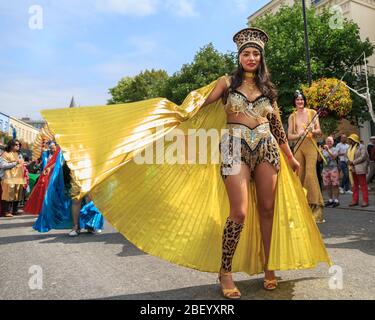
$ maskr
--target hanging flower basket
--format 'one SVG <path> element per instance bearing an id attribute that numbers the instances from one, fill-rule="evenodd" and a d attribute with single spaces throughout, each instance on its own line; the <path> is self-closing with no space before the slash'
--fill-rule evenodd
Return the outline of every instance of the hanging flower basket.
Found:
<path id="1" fill-rule="evenodd" d="M 353 102 L 350 95 L 350 90 L 346 87 L 345 83 L 335 78 L 322 78 L 312 83 L 311 87 L 303 86 L 302 87 L 303 92 L 307 99 L 309 107 L 316 110 L 323 108 L 320 114 L 320 118 L 331 117 L 338 119 L 341 119 L 347 116 L 351 111 Z M 335 89 L 337 87 L 336 91 L 332 94 L 331 94 Z"/>

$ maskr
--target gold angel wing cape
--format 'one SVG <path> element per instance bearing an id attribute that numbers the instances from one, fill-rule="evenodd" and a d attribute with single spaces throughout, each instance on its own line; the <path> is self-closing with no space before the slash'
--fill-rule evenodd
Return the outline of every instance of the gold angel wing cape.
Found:
<path id="1" fill-rule="evenodd" d="M 217 141 L 210 143 L 206 141 L 204 148 L 178 155 L 177 145 L 184 140 L 195 141 L 199 145 L 199 135 L 194 129 L 203 132 L 218 132 L 225 127 L 226 118 L 221 101 L 200 108 L 215 86 L 214 82 L 209 85 L 190 93 L 181 106 L 162 98 L 120 105 L 54 110 L 46 110 L 42 112 L 62 149 L 66 160 L 82 190 L 81 197 L 87 192 L 91 194 L 97 206 L 112 225 L 128 239 L 143 251 L 179 265 L 210 272 L 218 272 L 221 260 L 221 241 L 224 225 L 229 212 L 229 202 L 219 169 L 220 165 L 213 161 L 205 163 L 191 161 L 202 156 L 202 150 L 207 150 L 211 158 L 219 153 Z M 320 262 L 331 263 L 314 220 L 298 178 L 290 169 L 282 155 L 278 180 L 269 269 L 274 270 L 313 268 Z M 233 270 L 254 274 L 262 272 L 264 264 L 264 255 L 255 198 L 256 190 L 252 183 L 249 194 L 250 204 L 244 230 L 233 263 Z M 169 136 L 176 130 L 180 131 L 179 138 L 173 139 Z M 188 160 L 185 164 L 173 163 L 180 159 Z M 142 159 L 152 160 L 140 165 Z"/>
<path id="2" fill-rule="evenodd" d="M 42 150 L 42 146 L 43 140 L 48 140 L 46 141 L 53 140 L 54 140 L 54 137 L 48 126 L 48 124 L 47 124 L 43 126 L 43 127 L 40 131 L 35 140 L 33 145 L 32 160 L 36 160 L 41 157 Z"/>

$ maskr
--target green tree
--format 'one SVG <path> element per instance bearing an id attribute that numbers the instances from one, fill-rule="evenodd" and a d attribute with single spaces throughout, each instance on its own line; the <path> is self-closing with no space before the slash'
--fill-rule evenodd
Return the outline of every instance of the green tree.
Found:
<path id="1" fill-rule="evenodd" d="M 210 43 L 199 50 L 195 56 L 194 61 L 191 63 L 183 65 L 180 71 L 176 72 L 173 76 L 168 79 L 165 89 L 165 96 L 172 101 L 180 105 L 189 92 L 206 85 L 227 73 L 231 73 L 234 69 L 236 65 L 236 59 L 234 53 L 228 53 L 224 54 L 217 51 L 214 47 L 212 43 Z"/>
<path id="2" fill-rule="evenodd" d="M 267 64 L 272 74 L 272 80 L 277 85 L 279 92 L 279 103 L 283 108 L 283 116 L 287 116 L 292 110 L 292 99 L 294 91 L 307 83 L 304 36 L 304 25 L 301 4 L 297 3 L 292 7 L 284 6 L 275 15 L 269 14 L 255 21 L 253 27 L 258 27 L 266 31 L 270 37 L 269 43 L 266 47 Z M 374 53 L 374 46 L 368 39 L 361 41 L 358 24 L 344 19 L 343 29 L 334 29 L 329 26 L 332 16 L 327 10 L 318 15 L 313 8 L 307 9 L 309 40 L 310 40 L 312 72 L 314 80 L 324 77 L 334 77 L 340 79 L 361 53 L 365 52 L 368 57 Z M 350 118 L 362 120 L 368 119 L 368 111 L 363 106 L 364 102 L 352 95 L 354 102 Z M 356 76 L 350 72 L 344 79 L 351 87 L 356 86 Z"/>
<path id="3" fill-rule="evenodd" d="M 126 103 L 144 100 L 163 96 L 165 86 L 167 81 L 169 77 L 166 71 L 162 70 L 153 70 L 146 70 L 142 72 L 134 77 L 126 77 L 122 78 L 114 88 L 108 89 L 112 97 L 109 101 L 108 99 L 108 104 L 117 104 Z"/>
<path id="4" fill-rule="evenodd" d="M 0 142 L 4 144 L 5 146 L 11 139 L 12 141 L 12 137 L 5 133 L 0 131 Z"/>

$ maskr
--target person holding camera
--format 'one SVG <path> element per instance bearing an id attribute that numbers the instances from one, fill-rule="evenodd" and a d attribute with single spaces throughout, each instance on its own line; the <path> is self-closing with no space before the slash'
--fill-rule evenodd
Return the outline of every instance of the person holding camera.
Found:
<path id="1" fill-rule="evenodd" d="M 323 163 L 323 169 L 322 173 L 323 183 L 329 197 L 329 200 L 325 204 L 326 208 L 330 206 L 335 207 L 339 206 L 339 184 L 340 186 L 339 178 L 340 174 L 339 173 L 338 165 L 336 160 L 338 156 L 338 152 L 334 146 L 334 140 L 332 136 L 326 138 L 325 145 L 323 145 L 323 149 L 322 154 L 325 159 Z"/>

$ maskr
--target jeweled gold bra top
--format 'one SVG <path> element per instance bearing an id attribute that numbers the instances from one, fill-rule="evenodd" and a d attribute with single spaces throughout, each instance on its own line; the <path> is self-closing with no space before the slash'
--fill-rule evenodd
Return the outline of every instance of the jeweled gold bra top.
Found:
<path id="1" fill-rule="evenodd" d="M 237 113 L 237 114 L 241 112 L 248 116 L 253 117 L 257 119 L 262 117 L 266 117 L 268 114 L 273 113 L 273 108 L 269 98 L 263 95 L 257 98 L 253 102 L 249 101 L 247 97 L 244 94 L 237 90 L 231 90 L 228 95 L 227 102 L 225 105 L 225 111 L 229 113 Z"/>

